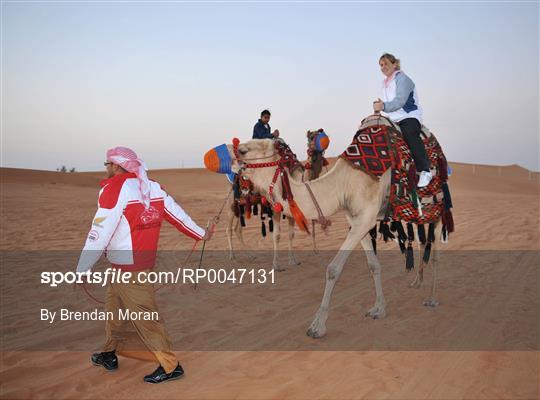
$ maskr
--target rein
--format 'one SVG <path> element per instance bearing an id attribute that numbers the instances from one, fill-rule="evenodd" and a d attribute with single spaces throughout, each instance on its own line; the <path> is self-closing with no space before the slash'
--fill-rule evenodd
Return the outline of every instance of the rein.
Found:
<path id="1" fill-rule="evenodd" d="M 99 304 L 105 304 L 105 301 L 99 299 L 92 295 L 88 288 L 86 283 L 83 283 L 80 285 L 87 296 L 94 301 Z M 184 265 L 185 263 L 186 265 L 199 242 L 195 241 L 192 247 L 185 260 L 184 261 Z M 157 292 L 166 286 L 168 285 L 166 284 L 162 284 L 153 290 L 155 294 Z M 204 251 L 204 244 L 201 253 L 201 261 L 202 259 L 202 254 Z"/>
<path id="2" fill-rule="evenodd" d="M 325 217 L 315 196 L 308 182 L 304 182 L 305 185 L 317 211 L 319 217 L 318 220 L 319 224 L 325 233 L 330 225 L 331 227 L 331 220 Z"/>

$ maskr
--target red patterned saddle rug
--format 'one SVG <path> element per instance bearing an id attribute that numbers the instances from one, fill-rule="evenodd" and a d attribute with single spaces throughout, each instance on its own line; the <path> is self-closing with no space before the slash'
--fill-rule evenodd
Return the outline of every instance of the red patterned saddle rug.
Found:
<path id="1" fill-rule="evenodd" d="M 352 142 L 340 156 L 354 167 L 362 170 L 376 179 L 380 178 L 388 169 L 392 168 L 391 186 L 388 210 L 379 230 L 387 240 L 390 230 L 397 231 L 400 238 L 400 247 L 407 239 L 409 243 L 415 239 L 411 224 L 417 224 L 419 228 L 419 238 L 422 243 L 426 243 L 424 224 L 431 224 L 441 219 L 443 223 L 443 237 L 454 230 L 451 210 L 452 206 L 450 194 L 448 187 L 447 161 L 439 143 L 433 134 L 423 126 L 421 134 L 431 166 L 433 178 L 428 186 L 421 188 L 417 188 L 417 174 L 412 154 L 397 125 L 382 116 L 370 116 L 363 121 Z M 401 225 L 401 221 L 408 223 L 406 234 Z M 391 230 L 384 226 L 388 221 L 392 221 Z M 432 225 L 428 236 L 433 237 Z"/>
<path id="2" fill-rule="evenodd" d="M 351 163 L 353 167 L 362 170 L 375 178 L 379 178 L 395 163 L 394 160 L 396 156 L 392 150 L 389 140 L 389 131 L 397 131 L 390 126 L 382 125 L 378 125 L 366 126 L 362 125 L 355 135 L 352 142 L 340 156 L 342 158 Z"/>

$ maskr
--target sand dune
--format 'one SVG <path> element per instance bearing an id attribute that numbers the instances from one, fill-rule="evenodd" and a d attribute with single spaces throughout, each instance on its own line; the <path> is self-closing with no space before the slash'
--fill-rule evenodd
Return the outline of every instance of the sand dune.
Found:
<path id="1" fill-rule="evenodd" d="M 181 361 L 188 374 L 182 381 L 157 387 L 142 384 L 142 376 L 152 370 L 155 365 L 122 357 L 120 370 L 112 375 L 89 365 L 89 351 L 63 351 L 44 344 L 41 351 L 19 351 L 30 348 L 40 328 L 29 335 L 16 336 L 33 325 L 27 316 L 54 298 L 36 295 L 27 279 L 38 275 L 40 269 L 24 270 L 24 265 L 2 265 L 2 299 L 3 345 L 0 388 L 2 398 L 240 398 L 251 399 L 288 398 L 373 398 L 381 399 L 460 398 L 539 398 L 539 300 L 538 296 L 539 204 L 539 176 L 518 166 L 501 167 L 452 163 L 451 189 L 453 194 L 456 231 L 445 248 L 448 254 L 459 254 L 465 262 L 447 262 L 441 272 L 439 292 L 441 307 L 428 310 L 421 305 L 429 286 L 416 290 L 406 287 L 413 275 L 405 273 L 403 265 L 383 265 L 383 285 L 388 302 L 388 317 L 380 321 L 365 320 L 362 313 L 374 302 L 371 279 L 363 261 L 361 268 L 347 267 L 335 291 L 326 338 L 314 342 L 304 332 L 320 302 L 325 274 L 320 258 L 311 253 L 311 238 L 297 231 L 295 245 L 302 265 L 279 274 L 280 284 L 270 288 L 252 287 L 218 288 L 203 285 L 196 293 L 189 288 L 166 288 L 156 296 L 174 341 Z M 67 173 L 1 168 L 0 250 L 5 251 L 80 250 L 96 207 L 97 193 L 102 173 Z M 229 187 L 223 176 L 200 169 L 150 171 L 150 177 L 159 181 L 202 226 L 219 209 Z M 80 350 L 80 342 L 99 343 L 103 339 L 102 326 L 80 326 L 51 336 L 68 349 Z M 335 215 L 329 236 L 319 236 L 321 250 L 337 250 L 349 227 L 343 215 Z M 168 225 L 164 227 L 160 244 L 161 250 L 189 250 L 193 244 Z M 244 230 L 247 244 L 254 250 L 271 250 L 271 238 L 261 238 L 259 219 L 253 219 Z M 210 252 L 227 249 L 223 217 L 214 239 L 206 245 Z M 80 307 L 96 307 L 86 296 L 71 290 L 65 292 L 66 300 Z M 199 351 L 210 346 L 205 338 L 220 337 L 226 332 L 233 332 L 220 343 L 229 351 Z M 393 338 L 410 344 L 406 351 L 391 350 L 388 342 L 377 347 L 377 338 Z M 451 350 L 428 340 L 432 336 L 462 339 Z M 268 349 L 263 352 L 243 351 L 241 344 Z M 391 249 L 393 244 L 380 244 L 380 249 Z"/>

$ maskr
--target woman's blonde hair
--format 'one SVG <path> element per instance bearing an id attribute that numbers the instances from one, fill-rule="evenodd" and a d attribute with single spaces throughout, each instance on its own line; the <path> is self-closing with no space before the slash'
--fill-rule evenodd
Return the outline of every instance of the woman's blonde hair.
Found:
<path id="1" fill-rule="evenodd" d="M 395 64 L 397 70 L 400 70 L 400 60 L 398 59 L 393 55 L 389 53 L 385 53 L 380 57 L 379 61 L 383 60 L 381 59 L 385 59 L 388 61 L 393 64 Z"/>

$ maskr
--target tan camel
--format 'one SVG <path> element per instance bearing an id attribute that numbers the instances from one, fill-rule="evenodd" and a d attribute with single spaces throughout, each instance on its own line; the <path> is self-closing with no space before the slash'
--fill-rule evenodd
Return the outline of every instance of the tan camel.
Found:
<path id="1" fill-rule="evenodd" d="M 226 236 L 228 241 L 229 251 L 229 259 L 235 259 L 233 243 L 233 231 L 241 245 L 243 250 L 249 250 L 249 246 L 245 243 L 242 232 L 242 226 L 240 222 L 240 218 L 236 217 L 232 209 L 234 198 L 230 195 L 225 207 L 228 211 L 226 230 Z M 305 181 L 314 179 L 328 171 L 327 167 L 324 171 L 323 156 L 321 152 L 315 152 L 317 157 L 312 157 L 311 164 L 311 169 L 307 169 L 295 168 L 291 174 L 292 179 L 299 181 Z M 277 271 L 283 271 L 284 269 L 280 267 L 278 257 L 280 237 L 281 235 L 280 223 L 282 219 L 282 214 L 274 212 L 272 217 L 273 225 L 273 268 Z M 293 249 L 294 229 L 295 223 L 293 218 L 287 215 L 288 229 L 288 266 L 297 266 L 301 264 L 294 255 Z M 312 243 L 314 251 L 317 252 L 315 236 L 315 230 L 316 224 L 314 220 L 312 223 Z M 310 138 L 314 134 L 318 133 L 318 129 L 313 131 L 309 130 L 306 137 Z M 311 144 L 308 139 L 308 149 Z M 244 195 L 248 195 L 245 191 Z"/>
<path id="2" fill-rule="evenodd" d="M 321 304 L 307 332 L 313 339 L 326 335 L 326 323 L 333 289 L 351 252 L 361 243 L 367 257 L 367 262 L 374 280 L 376 294 L 375 305 L 364 314 L 375 319 L 384 317 L 386 305 L 381 283 L 381 267 L 373 247 L 368 231 L 383 217 L 390 185 L 390 169 L 378 181 L 360 170 L 355 169 L 342 159 L 338 159 L 332 169 L 325 175 L 308 183 L 303 183 L 290 178 L 290 184 L 294 199 L 308 220 L 318 218 L 319 214 L 306 186 L 309 185 L 319 205 L 320 209 L 325 216 L 330 216 L 341 210 L 345 211 L 350 225 L 350 229 L 344 242 L 336 255 L 327 267 L 325 289 Z M 272 140 L 262 139 L 239 144 L 238 149 L 239 160 L 236 160 L 232 145 L 228 146 L 232 160 L 232 169 L 237 172 L 241 170 L 244 175 L 248 177 L 262 194 L 267 195 L 269 186 L 272 181 L 276 167 L 260 168 L 245 168 L 246 164 L 243 160 L 258 159 L 270 162 L 278 159 Z M 439 305 L 435 297 L 436 275 L 440 238 L 439 223 L 436 223 L 436 234 L 432 252 L 433 278 L 430 297 L 424 301 L 424 305 L 433 307 Z M 419 287 L 422 282 L 424 265 L 421 265 L 412 286 Z M 274 190 L 275 198 L 281 199 L 281 185 L 275 185 Z M 284 215 L 291 216 L 289 205 L 283 201 Z"/>
<path id="3" fill-rule="evenodd" d="M 242 229 L 240 218 L 236 217 L 233 211 L 232 206 L 235 199 L 230 194 L 225 208 L 228 210 L 226 232 L 229 248 L 229 259 L 235 259 L 232 236 L 234 232 L 241 245 L 243 250 L 251 250 L 245 242 L 243 238 Z M 280 267 L 278 253 L 279 255 L 279 245 L 281 237 L 281 228 L 280 223 L 282 219 L 282 214 L 274 211 L 272 215 L 273 227 L 272 237 L 273 243 L 273 268 L 277 271 L 282 271 L 285 269 Z M 296 266 L 300 265 L 295 256 L 293 250 L 294 229 L 295 223 L 293 218 L 287 217 L 288 234 L 287 238 L 288 252 L 288 266 Z M 296 168 L 292 174 L 292 178 L 301 181 L 305 172 L 300 168 Z"/>

